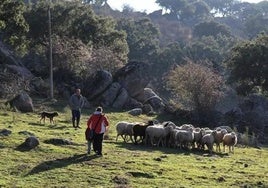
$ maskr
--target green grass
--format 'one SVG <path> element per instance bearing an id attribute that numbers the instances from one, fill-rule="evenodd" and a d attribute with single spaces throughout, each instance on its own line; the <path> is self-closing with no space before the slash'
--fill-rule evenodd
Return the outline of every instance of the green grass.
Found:
<path id="1" fill-rule="evenodd" d="M 126 113 L 104 110 L 111 124 L 108 133 L 108 139 L 103 142 L 103 157 L 97 157 L 93 154 L 89 155 L 85 155 L 87 149 L 84 134 L 87 119 L 94 109 L 85 110 L 82 116 L 81 125 L 84 129 L 74 129 L 71 124 L 70 119 L 70 111 L 67 106 L 63 103 L 56 104 L 43 107 L 40 102 L 37 109 L 46 109 L 52 111 L 57 110 L 60 115 L 55 118 L 56 122 L 55 125 L 51 125 L 47 122 L 43 124 L 39 122 L 39 117 L 37 112 L 24 114 L 9 111 L 2 105 L 0 111 L 0 129 L 7 129 L 12 131 L 12 134 L 8 136 L 0 136 L 0 187 L 115 187 L 228 187 L 268 187 L 268 149 L 264 148 L 260 149 L 236 147 L 235 154 L 221 153 L 210 156 L 203 152 L 164 148 L 156 148 L 125 143 L 119 138 L 118 142 L 114 141 L 116 137 L 115 124 L 121 120 L 143 122 L 156 117 L 148 117 L 143 115 L 139 117 L 134 117 Z M 23 143 L 28 136 L 24 134 L 18 134 L 22 131 L 26 131 L 35 135 L 40 140 L 40 145 L 36 148 L 32 150 L 20 150 L 19 145 Z M 58 146 L 44 143 L 51 138 L 61 138 L 70 140 L 78 145 L 68 145 Z"/>

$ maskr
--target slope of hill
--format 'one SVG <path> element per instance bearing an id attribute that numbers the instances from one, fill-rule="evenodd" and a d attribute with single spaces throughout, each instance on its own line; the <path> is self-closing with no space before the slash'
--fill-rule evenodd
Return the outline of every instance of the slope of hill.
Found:
<path id="1" fill-rule="evenodd" d="M 46 106 L 42 103 L 36 103 L 36 112 L 24 114 L 9 111 L 1 101 L 0 110 L 0 130 L 6 129 L 12 132 L 9 136 L 0 135 L 0 187 L 112 187 L 268 187 L 268 181 L 267 177 L 268 171 L 268 152 L 267 148 L 258 149 L 243 147 L 235 147 L 235 154 L 221 153 L 214 153 L 211 157 L 205 152 L 164 148 L 158 148 L 141 145 L 135 145 L 131 143 L 123 143 L 122 138 L 115 142 L 116 134 L 115 126 L 118 121 L 143 122 L 156 117 L 150 117 L 144 116 L 134 117 L 125 112 L 117 112 L 106 109 L 104 111 L 108 117 L 111 125 L 103 145 L 103 157 L 98 157 L 93 154 L 86 156 L 86 143 L 84 137 L 84 133 L 88 116 L 94 109 L 87 109 L 83 111 L 81 122 L 83 129 L 74 129 L 71 124 L 69 107 L 64 103 Z M 55 118 L 56 123 L 51 126 L 48 121 L 44 124 L 39 122 L 40 118 L 38 114 L 41 110 L 54 111 L 58 111 L 60 115 Z M 38 147 L 32 150 L 24 150 L 19 147 L 29 135 L 34 135 L 39 139 L 40 143 Z M 60 145 L 55 145 L 46 141 L 52 138 L 71 140 L 70 144 Z"/>

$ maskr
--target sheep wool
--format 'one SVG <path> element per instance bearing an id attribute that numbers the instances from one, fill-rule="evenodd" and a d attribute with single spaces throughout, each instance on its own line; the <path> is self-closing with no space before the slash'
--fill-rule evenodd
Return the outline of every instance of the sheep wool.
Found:
<path id="1" fill-rule="evenodd" d="M 133 142 L 132 136 L 133 134 L 133 125 L 134 127 L 135 123 L 125 122 L 127 121 L 120 121 L 122 122 L 118 122 L 116 125 L 116 129 L 117 133 L 116 141 L 117 141 L 119 136 L 121 136 L 125 143 L 126 141 L 127 143 L 127 137 L 130 136 L 130 140 Z"/>
<path id="2" fill-rule="evenodd" d="M 230 152 L 234 153 L 234 147 L 237 143 L 237 136 L 235 132 L 233 132 L 225 134 L 223 138 L 223 143 L 224 151 L 225 153 L 225 146 L 228 146 L 229 148 L 229 154 Z"/>

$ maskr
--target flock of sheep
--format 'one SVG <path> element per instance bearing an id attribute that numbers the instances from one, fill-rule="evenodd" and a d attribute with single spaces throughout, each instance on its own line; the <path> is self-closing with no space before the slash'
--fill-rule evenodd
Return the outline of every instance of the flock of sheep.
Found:
<path id="1" fill-rule="evenodd" d="M 148 121 L 148 123 L 134 123 L 123 121 L 117 123 L 116 128 L 117 133 L 116 142 L 120 135 L 125 142 L 131 141 L 136 144 L 141 143 L 150 146 L 178 148 L 182 149 L 183 148 L 190 149 L 197 148 L 201 150 L 205 150 L 205 145 L 211 154 L 213 150 L 213 145 L 216 144 L 216 152 L 221 152 L 220 145 L 222 143 L 225 151 L 225 146 L 229 146 L 229 152 L 234 153 L 234 147 L 237 142 L 237 137 L 236 133 L 232 131 L 229 127 L 219 127 L 213 130 L 207 128 L 203 128 L 195 127 L 190 124 L 185 124 L 181 126 L 176 126 L 173 122 L 169 121 L 161 123 L 155 123 L 152 121 Z"/>

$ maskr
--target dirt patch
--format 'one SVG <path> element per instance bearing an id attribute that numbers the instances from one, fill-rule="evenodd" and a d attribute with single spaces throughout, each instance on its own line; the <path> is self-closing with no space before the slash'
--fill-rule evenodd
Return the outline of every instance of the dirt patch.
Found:
<path id="1" fill-rule="evenodd" d="M 127 178 L 118 176 L 116 176 L 111 180 L 118 185 L 114 186 L 118 188 L 120 187 L 121 188 L 125 187 L 128 187 L 129 181 Z"/>

